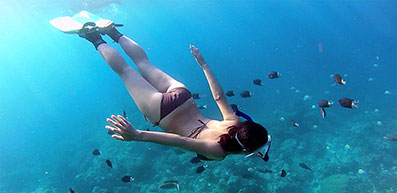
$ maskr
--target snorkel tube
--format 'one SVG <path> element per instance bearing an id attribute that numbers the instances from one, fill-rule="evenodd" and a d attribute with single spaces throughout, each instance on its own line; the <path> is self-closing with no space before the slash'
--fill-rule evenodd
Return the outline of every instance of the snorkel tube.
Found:
<path id="1" fill-rule="evenodd" d="M 247 120 L 248 121 L 254 122 L 253 121 L 253 119 L 249 116 L 246 114 L 242 112 L 237 109 L 236 108 L 234 112 L 236 116 L 241 117 Z"/>

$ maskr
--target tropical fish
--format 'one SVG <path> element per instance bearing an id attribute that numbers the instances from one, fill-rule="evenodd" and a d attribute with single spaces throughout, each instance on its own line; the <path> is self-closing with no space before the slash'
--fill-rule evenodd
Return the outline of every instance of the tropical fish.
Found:
<path id="1" fill-rule="evenodd" d="M 231 108 L 235 111 L 238 110 L 238 105 L 234 104 L 230 104 Z"/>
<path id="2" fill-rule="evenodd" d="M 385 135 L 384 138 L 385 139 L 392 141 L 397 141 L 397 135 L 391 134 L 387 135 Z"/>
<path id="3" fill-rule="evenodd" d="M 291 125 L 295 127 L 299 127 L 300 125 L 296 122 L 293 120 L 291 120 Z"/>
<path id="4" fill-rule="evenodd" d="M 107 134 L 110 135 L 116 134 L 115 133 L 115 132 L 108 130 Z"/>
<path id="5" fill-rule="evenodd" d="M 99 150 L 98 149 L 94 149 L 92 153 L 94 156 L 97 156 L 101 154 Z"/>
<path id="6" fill-rule="evenodd" d="M 324 108 L 322 108 L 320 109 L 322 117 L 325 118 L 326 116 L 326 112 Z"/>
<path id="7" fill-rule="evenodd" d="M 69 193 L 75 193 L 75 191 L 71 188 L 69 188 Z"/>
<path id="8" fill-rule="evenodd" d="M 226 96 L 230 97 L 235 96 L 235 95 L 234 91 L 230 90 L 225 93 L 226 95 Z"/>
<path id="9" fill-rule="evenodd" d="M 126 112 L 123 110 L 122 115 L 125 119 L 128 119 Z"/>
<path id="10" fill-rule="evenodd" d="M 256 168 L 257 171 L 263 173 L 272 173 L 272 170 L 268 169 L 264 169 Z"/>
<path id="11" fill-rule="evenodd" d="M 158 187 L 161 189 L 172 189 L 176 188 L 179 192 L 179 183 L 176 182 L 178 181 L 173 181 L 167 182 L 167 181 L 165 182 L 161 185 Z"/>
<path id="12" fill-rule="evenodd" d="M 332 101 L 324 100 L 320 100 L 318 103 L 318 107 L 322 108 L 326 108 L 330 107 L 333 103 Z"/>
<path id="13" fill-rule="evenodd" d="M 346 84 L 346 81 L 342 79 L 342 78 L 339 74 L 335 74 L 334 77 L 334 81 L 339 84 L 344 85 Z"/>
<path id="14" fill-rule="evenodd" d="M 305 163 L 299 163 L 299 166 L 307 170 L 312 171 Z"/>
<path id="15" fill-rule="evenodd" d="M 196 173 L 200 174 L 201 173 L 205 170 L 207 166 L 205 165 L 201 165 L 203 166 L 199 166 L 196 170 Z"/>
<path id="16" fill-rule="evenodd" d="M 106 165 L 107 163 L 108 167 L 113 168 L 112 164 L 110 160 L 106 160 Z"/>
<path id="17" fill-rule="evenodd" d="M 347 108 L 358 108 L 358 104 L 359 102 L 355 100 L 347 98 L 343 98 L 338 101 L 338 102 L 342 107 Z"/>
<path id="18" fill-rule="evenodd" d="M 280 173 L 280 175 L 281 177 L 285 177 L 287 174 L 287 172 L 283 169 Z"/>
<path id="19" fill-rule="evenodd" d="M 191 159 L 190 162 L 194 164 L 200 163 L 201 161 L 199 157 L 195 157 Z"/>
<path id="20" fill-rule="evenodd" d="M 268 73 L 268 77 L 271 79 L 279 78 L 280 77 L 280 73 L 273 71 Z"/>
<path id="21" fill-rule="evenodd" d="M 253 82 L 254 85 L 262 86 L 263 85 L 261 80 L 259 79 L 254 79 Z"/>
<path id="22" fill-rule="evenodd" d="M 123 181 L 124 183 L 128 183 L 134 181 L 134 178 L 128 175 L 127 175 L 123 177 L 122 176 L 121 181 Z"/>
<path id="23" fill-rule="evenodd" d="M 199 109 L 204 110 L 202 109 L 207 109 L 207 105 L 202 105 L 198 106 L 198 108 Z"/>
<path id="24" fill-rule="evenodd" d="M 200 97 L 199 93 L 192 93 L 192 98 L 195 99 L 200 99 Z"/>
<path id="25" fill-rule="evenodd" d="M 240 95 L 241 97 L 246 98 L 251 97 L 251 95 L 250 91 L 246 91 L 248 90 L 241 92 Z"/>

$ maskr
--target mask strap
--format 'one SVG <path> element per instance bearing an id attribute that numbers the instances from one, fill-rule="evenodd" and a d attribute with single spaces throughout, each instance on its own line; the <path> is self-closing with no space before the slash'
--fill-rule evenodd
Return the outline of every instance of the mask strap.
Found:
<path id="1" fill-rule="evenodd" d="M 235 137 L 235 138 L 241 147 L 242 149 L 246 149 L 246 148 L 240 141 L 237 136 L 238 132 L 236 132 Z"/>

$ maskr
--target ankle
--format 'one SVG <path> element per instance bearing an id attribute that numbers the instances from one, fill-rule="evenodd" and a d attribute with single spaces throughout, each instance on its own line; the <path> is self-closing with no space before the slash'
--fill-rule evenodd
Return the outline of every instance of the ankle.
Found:
<path id="1" fill-rule="evenodd" d="M 97 50 L 98 48 L 98 46 L 104 43 L 106 43 L 106 41 L 104 41 L 99 33 L 95 32 L 91 33 L 88 33 L 85 38 L 86 39 L 92 43 Z"/>
<path id="2" fill-rule="evenodd" d="M 106 33 L 108 36 L 116 42 L 118 43 L 121 36 L 122 38 L 123 34 L 122 34 L 114 27 L 112 28 L 108 31 Z"/>

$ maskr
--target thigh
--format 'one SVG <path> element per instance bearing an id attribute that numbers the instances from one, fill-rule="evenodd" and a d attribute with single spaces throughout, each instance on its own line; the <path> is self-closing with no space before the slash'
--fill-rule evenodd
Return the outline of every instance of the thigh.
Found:
<path id="1" fill-rule="evenodd" d="M 170 90 L 176 87 L 184 87 L 184 85 L 174 79 L 166 73 L 150 63 L 144 50 L 134 41 L 126 36 L 122 36 L 119 40 L 119 43 L 128 56 L 132 59 L 137 66 L 139 71 L 144 79 L 145 79 L 154 87 L 160 92 L 165 93 Z"/>
<path id="2" fill-rule="evenodd" d="M 182 83 L 176 80 L 166 73 L 153 65 L 148 61 L 144 61 L 142 62 L 137 64 L 138 69 L 142 76 L 160 92 L 165 93 L 174 88 L 180 87 L 184 87 L 186 86 Z"/>
<path id="3" fill-rule="evenodd" d="M 160 112 L 161 102 L 163 94 L 156 89 L 152 85 L 139 75 L 139 73 L 135 71 L 132 67 L 128 66 L 123 71 L 120 75 L 130 95 L 131 96 L 141 112 L 152 121 L 155 122 L 160 119 Z"/>

